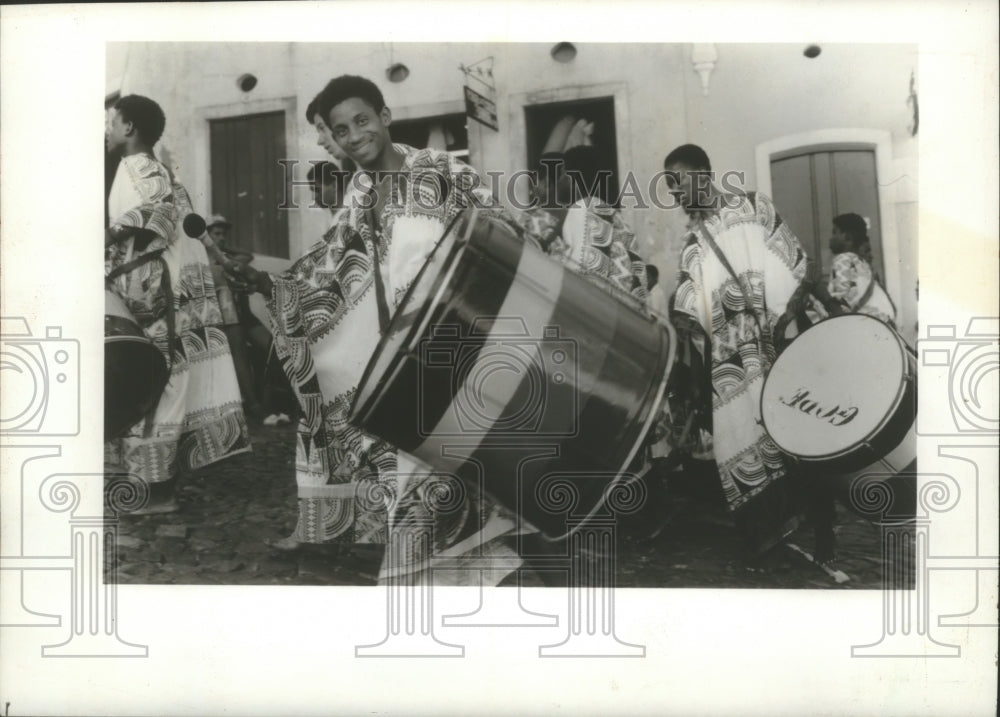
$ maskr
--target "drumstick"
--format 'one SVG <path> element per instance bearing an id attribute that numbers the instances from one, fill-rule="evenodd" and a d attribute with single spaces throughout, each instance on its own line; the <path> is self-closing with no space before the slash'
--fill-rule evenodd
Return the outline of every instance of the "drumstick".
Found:
<path id="1" fill-rule="evenodd" d="M 839 585 L 850 580 L 849 576 L 840 570 L 831 568 L 828 564 L 817 561 L 812 555 L 796 545 L 789 543 L 785 543 L 788 548 L 798 553 L 811 563 L 819 567 Z"/>
<path id="2" fill-rule="evenodd" d="M 237 263 L 223 253 L 208 234 L 206 232 L 207 227 L 204 219 L 199 215 L 195 213 L 190 213 L 183 219 L 183 227 L 186 235 L 201 242 L 216 261 L 226 268 L 232 270 L 237 266 Z"/>

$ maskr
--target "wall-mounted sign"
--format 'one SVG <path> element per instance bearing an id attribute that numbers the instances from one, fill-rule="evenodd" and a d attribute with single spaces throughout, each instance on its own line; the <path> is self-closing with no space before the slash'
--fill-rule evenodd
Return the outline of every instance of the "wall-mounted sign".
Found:
<path id="1" fill-rule="evenodd" d="M 496 103 L 492 100 L 466 86 L 464 87 L 466 110 L 466 114 L 471 118 L 487 126 L 498 132 L 498 119 L 496 107 Z"/>

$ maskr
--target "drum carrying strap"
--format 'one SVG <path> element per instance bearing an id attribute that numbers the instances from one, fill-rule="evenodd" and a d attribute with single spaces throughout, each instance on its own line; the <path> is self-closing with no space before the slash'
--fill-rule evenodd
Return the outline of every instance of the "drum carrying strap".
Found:
<path id="1" fill-rule="evenodd" d="M 168 376 L 172 372 L 173 364 L 173 351 L 176 341 L 176 328 L 171 277 L 168 264 L 162 256 L 164 249 L 160 249 L 142 255 L 114 269 L 106 275 L 105 280 L 108 287 L 119 277 L 155 260 L 161 261 L 162 267 L 162 273 L 160 290 L 166 309 L 166 321 L 168 332 L 167 365 Z M 153 421 L 162 393 L 149 409 L 144 419 L 144 437 L 148 438 L 152 435 Z"/>
<path id="2" fill-rule="evenodd" d="M 115 279 L 140 267 L 154 260 L 159 260 L 162 265 L 162 276 L 160 290 L 166 309 L 166 321 L 168 332 L 168 371 L 172 369 L 173 348 L 176 342 L 176 326 L 171 278 L 168 264 L 162 256 L 164 249 L 160 249 L 142 255 L 112 270 L 105 277 L 106 286 L 110 286 Z"/>
<path id="3" fill-rule="evenodd" d="M 747 310 L 753 318 L 763 337 L 770 334 L 761 323 L 757 314 L 754 310 L 751 298 L 747 293 L 742 283 L 725 255 L 701 222 L 698 222 L 698 231 L 723 266 L 733 279 L 743 296 Z"/>
<path id="4" fill-rule="evenodd" d="M 866 290 L 856 303 L 850 309 L 850 313 L 855 313 L 868 302 L 872 295 L 876 284 L 876 277 L 873 275 Z"/>
<path id="5" fill-rule="evenodd" d="M 372 264 L 379 320 L 380 333 L 385 333 L 390 321 L 390 315 L 384 282 L 380 267 L 379 240 L 382 233 L 381 226 L 374 210 L 368 208 L 367 212 L 372 234 Z"/>

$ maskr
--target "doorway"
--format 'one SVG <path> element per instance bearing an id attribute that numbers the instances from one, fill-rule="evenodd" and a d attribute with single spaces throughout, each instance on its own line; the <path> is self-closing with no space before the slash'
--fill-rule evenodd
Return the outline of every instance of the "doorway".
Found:
<path id="1" fill-rule="evenodd" d="M 772 159 L 770 163 L 771 181 L 771 195 L 779 212 L 810 256 L 822 266 L 824 280 L 828 279 L 832 260 L 829 244 L 833 217 L 846 213 L 856 213 L 866 219 L 873 257 L 873 267 L 880 276 L 885 276 L 875 150 L 869 149 L 831 149 L 824 147 L 816 152 L 804 147 L 794 154 Z"/>
<path id="2" fill-rule="evenodd" d="M 469 145 L 466 114 L 462 113 L 451 114 L 393 121 L 390 127 L 390 132 L 393 142 L 406 144 L 418 149 L 430 148 L 446 151 L 455 158 L 464 162 L 469 163 Z"/>
<path id="3" fill-rule="evenodd" d="M 286 143 L 285 110 L 209 120 L 209 141 L 212 203 L 211 212 L 223 214 L 232 224 L 232 244 L 237 248 L 258 254 L 286 259 L 290 257 L 288 212 L 281 208 L 289 192 L 279 161 L 287 156 Z"/>
<path id="4" fill-rule="evenodd" d="M 597 151 L 599 169 L 609 171 L 609 179 L 599 198 L 608 203 L 617 206 L 620 186 L 615 118 L 615 98 L 610 96 L 596 98 L 528 105 L 524 107 L 528 166 L 532 169 L 538 167 L 542 152 L 553 128 L 565 115 L 593 122 L 594 130 L 590 140 Z"/>

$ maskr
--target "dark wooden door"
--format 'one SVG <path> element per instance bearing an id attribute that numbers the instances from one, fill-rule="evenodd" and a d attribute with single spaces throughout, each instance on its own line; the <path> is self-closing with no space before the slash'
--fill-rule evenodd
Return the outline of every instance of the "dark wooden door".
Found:
<path id="1" fill-rule="evenodd" d="M 279 111 L 210 121 L 212 213 L 223 214 L 233 225 L 230 234 L 232 244 L 238 248 L 269 256 L 289 258 L 289 234 L 287 209 L 281 209 L 290 188 L 286 184 L 284 168 L 278 161 L 287 157 L 285 137 L 285 112 Z"/>
<path id="2" fill-rule="evenodd" d="M 824 276 L 828 276 L 832 257 L 829 247 L 833 217 L 845 213 L 855 213 L 867 218 L 870 224 L 868 231 L 876 270 L 884 277 L 881 243 L 877 177 L 874 152 L 870 150 L 838 150 L 805 153 L 772 161 L 771 168 L 773 198 L 778 211 L 799 239 L 810 256 L 822 264 Z"/>

